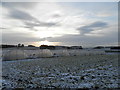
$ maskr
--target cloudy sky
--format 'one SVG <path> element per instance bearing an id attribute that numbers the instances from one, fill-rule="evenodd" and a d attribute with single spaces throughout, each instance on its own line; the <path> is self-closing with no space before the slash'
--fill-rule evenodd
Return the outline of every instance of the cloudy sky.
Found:
<path id="1" fill-rule="evenodd" d="M 2 43 L 5 44 L 15 44 L 22 43 L 26 45 L 30 44 L 34 45 L 39 46 L 42 44 L 55 45 L 70 45 L 68 46 L 75 45 L 81 45 L 84 47 L 88 47 L 100 45 L 117 45 L 118 43 L 118 3 L 116 2 L 41 2 L 37 3 L 31 2 L 3 2 L 2 4 L 1 2 L 2 10 L 2 26 L 0 27 L 2 30 Z"/>

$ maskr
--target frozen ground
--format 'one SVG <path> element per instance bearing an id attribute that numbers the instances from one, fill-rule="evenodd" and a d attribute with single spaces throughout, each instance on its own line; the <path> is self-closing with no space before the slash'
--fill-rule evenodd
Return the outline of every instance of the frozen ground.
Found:
<path id="1" fill-rule="evenodd" d="M 61 57 L 47 58 L 33 59 L 25 60 L 7 61 L 3 61 L 3 70 L 2 79 L 3 77 L 2 83 L 3 87 L 1 88 L 118 88 L 118 55 L 113 55 L 115 54 L 111 55 L 97 55 L 81 56 L 77 56 Z"/>
<path id="2" fill-rule="evenodd" d="M 4 49 L 6 50 L 2 50 L 2 56 L 0 56 L 2 59 L 3 60 L 5 61 L 8 60 L 6 61 L 10 60 L 14 60 L 29 59 L 44 58 L 42 57 L 46 58 L 51 57 L 59 57 L 74 56 L 78 56 L 93 55 L 101 55 L 106 54 L 105 51 L 106 50 L 95 50 L 91 49 L 91 50 L 84 49 L 80 50 L 82 49 L 78 50 L 80 49 L 72 50 L 68 50 L 64 49 L 56 50 L 43 49 L 42 51 L 42 49 L 34 50 L 29 50 L 15 49 Z"/>

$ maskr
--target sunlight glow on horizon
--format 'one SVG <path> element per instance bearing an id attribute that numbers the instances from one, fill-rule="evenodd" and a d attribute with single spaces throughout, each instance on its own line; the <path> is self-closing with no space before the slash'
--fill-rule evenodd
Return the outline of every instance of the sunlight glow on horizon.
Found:
<path id="1" fill-rule="evenodd" d="M 33 45 L 37 46 L 46 45 L 50 45 L 48 46 L 52 45 L 54 46 L 61 45 L 61 43 L 59 42 L 51 42 L 47 40 L 43 40 L 45 41 L 36 42 L 32 43 Z"/>

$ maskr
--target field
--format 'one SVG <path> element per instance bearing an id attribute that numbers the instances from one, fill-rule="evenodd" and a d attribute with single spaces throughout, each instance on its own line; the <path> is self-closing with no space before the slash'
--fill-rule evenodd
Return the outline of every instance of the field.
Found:
<path id="1" fill-rule="evenodd" d="M 3 71 L 2 76 L 3 80 L 2 81 L 3 87 L 1 88 L 118 88 L 118 56 L 117 54 L 105 55 L 107 54 L 99 55 L 95 55 L 94 54 L 90 55 L 73 56 L 59 57 L 44 58 L 32 59 L 17 60 L 11 61 L 3 61 L 2 66 Z"/>

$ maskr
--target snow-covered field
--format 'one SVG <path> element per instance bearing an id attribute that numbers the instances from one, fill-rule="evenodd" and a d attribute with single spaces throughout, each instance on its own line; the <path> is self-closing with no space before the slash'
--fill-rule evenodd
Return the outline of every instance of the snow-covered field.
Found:
<path id="1" fill-rule="evenodd" d="M 109 55 L 104 55 L 98 54 L 96 55 L 93 54 L 89 55 L 74 56 L 62 57 L 57 57 L 45 58 L 29 59 L 10 61 L 3 61 L 2 66 L 3 71 L 2 78 L 3 78 L 2 83 L 3 87 L 1 88 L 118 88 L 118 56 L 117 54 Z"/>
<path id="2" fill-rule="evenodd" d="M 87 56 L 92 55 L 101 55 L 105 54 L 105 51 L 103 50 L 92 50 L 94 49 L 90 50 L 85 50 L 87 49 L 80 50 L 82 49 L 78 50 L 80 49 L 76 50 L 67 50 L 63 49 L 59 50 L 52 50 L 46 49 L 40 50 L 42 49 L 36 50 L 29 50 L 15 49 L 9 49 L 11 50 L 7 49 L 2 51 L 2 56 L 1 55 L 0 58 L 1 56 L 3 61 L 4 60 L 15 60 L 28 59 L 43 58 L 55 57 L 59 57 L 74 56 L 84 56 L 89 55 Z"/>

